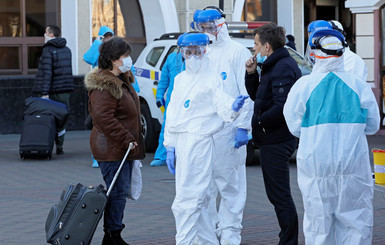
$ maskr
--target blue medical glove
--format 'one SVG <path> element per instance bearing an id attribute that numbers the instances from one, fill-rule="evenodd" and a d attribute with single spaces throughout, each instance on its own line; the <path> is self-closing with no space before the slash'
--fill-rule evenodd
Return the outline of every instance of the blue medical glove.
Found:
<path id="1" fill-rule="evenodd" d="M 166 148 L 167 152 L 166 163 L 170 173 L 175 175 L 175 164 L 174 166 L 175 158 L 175 148 L 173 147 L 168 147 Z"/>
<path id="2" fill-rule="evenodd" d="M 237 112 L 241 109 L 244 104 L 244 101 L 248 98 L 250 97 L 248 96 L 239 95 L 235 100 L 232 106 L 232 110 L 236 112 Z"/>
<path id="3" fill-rule="evenodd" d="M 247 129 L 239 128 L 238 129 L 235 138 L 235 142 L 234 144 L 235 148 L 239 148 L 240 147 L 247 144 L 249 140 L 249 137 Z"/>
<path id="4" fill-rule="evenodd" d="M 164 98 L 156 98 L 156 103 L 157 107 L 161 108 L 159 107 L 164 106 L 165 106 L 165 102 Z"/>

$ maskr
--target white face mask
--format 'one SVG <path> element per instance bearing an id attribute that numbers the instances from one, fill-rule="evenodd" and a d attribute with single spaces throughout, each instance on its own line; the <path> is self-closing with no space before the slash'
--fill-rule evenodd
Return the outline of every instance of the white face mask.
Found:
<path id="1" fill-rule="evenodd" d="M 48 41 L 53 39 L 55 37 L 51 37 L 45 34 L 44 35 L 45 43 L 49 42 Z"/>
<path id="2" fill-rule="evenodd" d="M 197 73 L 201 66 L 202 60 L 197 58 L 193 56 L 191 58 L 187 59 L 185 59 L 186 70 L 191 71 L 195 73 Z"/>
<path id="3" fill-rule="evenodd" d="M 123 66 L 120 66 L 119 68 L 122 73 L 124 73 L 128 72 L 131 68 L 132 64 L 132 60 L 130 56 L 127 57 L 122 60 L 123 62 Z"/>

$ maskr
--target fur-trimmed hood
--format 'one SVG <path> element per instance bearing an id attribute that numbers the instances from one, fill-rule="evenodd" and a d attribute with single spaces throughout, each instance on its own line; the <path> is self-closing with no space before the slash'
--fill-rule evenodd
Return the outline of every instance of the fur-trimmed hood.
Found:
<path id="1" fill-rule="evenodd" d="M 105 90 L 109 91 L 112 96 L 119 100 L 122 97 L 123 93 L 122 87 L 123 83 L 123 81 L 116 76 L 114 74 L 107 70 L 98 68 L 95 68 L 85 76 L 84 83 L 87 90 L 89 91 L 97 89 L 100 90 Z M 133 80 L 131 71 L 130 71 L 124 74 L 124 79 L 128 82 L 134 81 Z"/>

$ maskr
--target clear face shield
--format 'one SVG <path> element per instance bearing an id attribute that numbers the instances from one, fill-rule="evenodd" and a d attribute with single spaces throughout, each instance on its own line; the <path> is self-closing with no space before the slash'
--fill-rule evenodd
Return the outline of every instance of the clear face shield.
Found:
<path id="1" fill-rule="evenodd" d="M 182 55 L 185 60 L 192 58 L 190 57 L 194 57 L 197 59 L 202 59 L 206 50 L 206 46 L 198 45 L 200 46 L 184 46 L 180 48 L 181 52 Z"/>
<path id="2" fill-rule="evenodd" d="M 308 42 L 307 45 L 305 53 L 305 59 L 313 65 L 315 64 L 315 61 L 314 50 L 312 49 L 311 48 Z"/>

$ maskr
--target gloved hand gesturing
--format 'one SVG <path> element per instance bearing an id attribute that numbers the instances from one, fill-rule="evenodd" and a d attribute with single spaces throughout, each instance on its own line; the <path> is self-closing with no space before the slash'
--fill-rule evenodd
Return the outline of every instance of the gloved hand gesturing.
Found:
<path id="1" fill-rule="evenodd" d="M 157 107 L 165 106 L 165 102 L 164 98 L 156 98 L 156 103 Z"/>
<path id="2" fill-rule="evenodd" d="M 170 172 L 170 173 L 175 175 L 175 164 L 174 166 L 175 158 L 175 148 L 173 147 L 168 147 L 166 148 L 167 152 L 166 163 L 168 168 Z"/>
<path id="3" fill-rule="evenodd" d="M 249 140 L 248 132 L 247 129 L 239 128 L 238 129 L 235 138 L 235 144 L 234 142 L 235 148 L 238 148 L 242 146 L 247 144 Z"/>
<path id="4" fill-rule="evenodd" d="M 248 98 L 249 98 L 248 94 L 247 96 L 240 95 L 238 96 L 237 97 L 232 105 L 232 110 L 236 112 L 237 112 L 241 109 L 244 104 L 244 101 Z"/>

